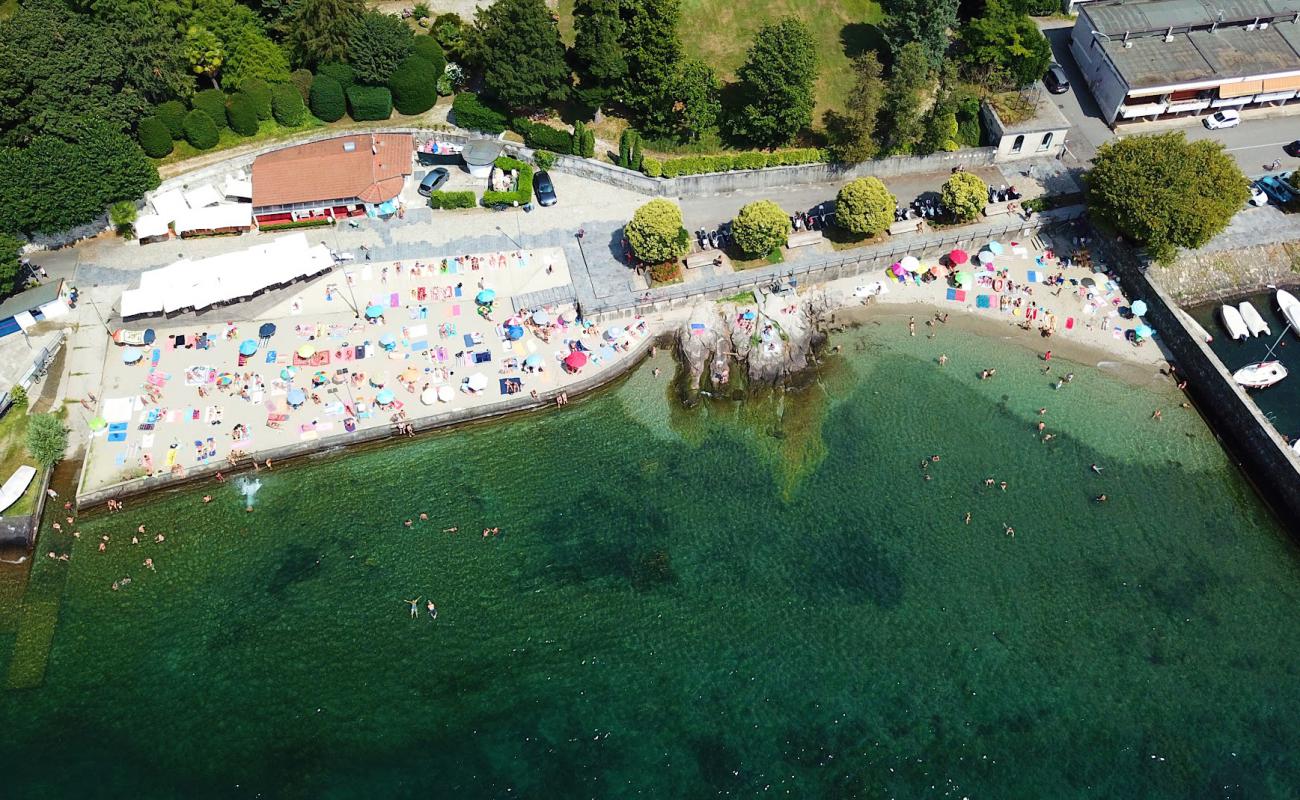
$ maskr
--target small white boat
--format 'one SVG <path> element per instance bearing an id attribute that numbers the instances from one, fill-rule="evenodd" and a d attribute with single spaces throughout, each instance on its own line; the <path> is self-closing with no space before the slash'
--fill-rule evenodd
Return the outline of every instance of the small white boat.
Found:
<path id="1" fill-rule="evenodd" d="M 1249 365 L 1233 373 L 1234 381 L 1243 387 L 1257 389 L 1272 387 L 1289 375 L 1287 369 L 1277 361 L 1267 361 Z"/>
<path id="2" fill-rule="evenodd" d="M 1277 290 L 1276 295 L 1276 301 L 1281 312 L 1291 326 L 1294 333 L 1300 337 L 1300 300 L 1286 290 Z"/>
<path id="3" fill-rule="evenodd" d="M 1238 306 L 1241 316 L 1252 336 L 1258 337 L 1261 334 L 1271 336 L 1271 329 L 1263 319 L 1259 313 L 1249 301 L 1243 301 Z"/>
<path id="4" fill-rule="evenodd" d="M 0 512 L 6 510 L 20 499 L 25 493 L 28 487 L 37 474 L 37 470 L 31 466 L 23 465 L 18 467 L 0 488 Z"/>
<path id="5" fill-rule="evenodd" d="M 1189 328 L 1195 335 L 1199 336 L 1204 343 L 1208 344 L 1212 343 L 1213 338 L 1205 328 L 1194 318 L 1189 314 L 1179 309 L 1181 315 Z"/>
<path id="6" fill-rule="evenodd" d="M 1224 304 L 1220 310 L 1223 323 L 1231 339 L 1238 340 L 1248 338 L 1249 332 L 1239 310 L 1235 306 Z"/>

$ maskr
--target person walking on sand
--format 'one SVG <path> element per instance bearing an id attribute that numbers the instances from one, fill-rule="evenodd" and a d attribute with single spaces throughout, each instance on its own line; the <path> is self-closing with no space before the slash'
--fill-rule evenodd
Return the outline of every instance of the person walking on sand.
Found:
<path id="1" fill-rule="evenodd" d="M 409 604 L 410 614 L 410 619 L 416 619 L 418 616 L 418 604 L 421 598 L 417 596 L 417 598 L 404 601 Z"/>

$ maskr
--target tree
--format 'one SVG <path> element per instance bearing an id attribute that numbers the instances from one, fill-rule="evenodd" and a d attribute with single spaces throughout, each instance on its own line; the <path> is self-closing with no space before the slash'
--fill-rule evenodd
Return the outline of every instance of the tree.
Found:
<path id="1" fill-rule="evenodd" d="M 246 94 L 240 92 L 231 96 L 227 108 L 227 118 L 231 129 L 242 136 L 253 136 L 258 132 L 259 126 L 256 102 Z"/>
<path id="2" fill-rule="evenodd" d="M 896 200 L 881 181 L 873 177 L 863 177 L 846 184 L 838 191 L 835 208 L 835 223 L 851 232 L 866 235 L 873 235 L 886 231 L 893 222 Z"/>
<path id="3" fill-rule="evenodd" d="M 456 95 L 453 101 L 451 120 L 458 126 L 483 133 L 498 134 L 505 130 L 507 121 L 505 115 L 494 109 L 487 106 L 472 92 L 461 92 Z"/>
<path id="4" fill-rule="evenodd" d="M 464 54 L 466 25 L 457 13 L 445 13 L 438 16 L 434 21 L 429 34 L 435 38 L 449 59 L 464 59 Z"/>
<path id="5" fill-rule="evenodd" d="M 955 68 L 948 62 L 941 67 L 941 76 L 938 83 L 938 91 L 934 104 L 924 120 L 924 130 L 917 148 L 919 153 L 931 153 L 941 151 L 955 151 L 961 147 L 958 117 L 958 99 L 954 87 L 958 85 Z"/>
<path id="6" fill-rule="evenodd" d="M 424 113 L 434 106 L 437 101 L 436 83 L 438 76 L 430 62 L 418 56 L 412 55 L 397 66 L 389 80 L 388 86 L 392 93 L 394 107 L 400 114 L 411 115 Z"/>
<path id="7" fill-rule="evenodd" d="M 712 68 L 699 59 L 685 58 L 679 62 L 677 76 L 673 84 L 671 109 L 673 113 L 672 129 L 670 133 L 676 140 L 686 142 L 697 141 L 703 136 L 716 130 L 720 110 L 721 84 Z"/>
<path id="8" fill-rule="evenodd" d="M 96 2 L 96 15 L 105 26 L 99 35 L 110 43 L 116 43 L 123 62 L 125 83 L 143 98 L 156 103 L 173 98 L 187 98 L 194 92 L 195 80 L 184 52 L 183 38 L 179 28 L 164 15 L 159 15 L 154 4 L 124 0 L 102 9 Z"/>
<path id="9" fill-rule="evenodd" d="M 154 115 L 164 123 L 168 129 L 172 140 L 178 140 L 184 137 L 183 121 L 188 110 L 184 103 L 176 100 L 170 100 L 157 105 L 154 110 Z"/>
<path id="10" fill-rule="evenodd" d="M 140 121 L 137 131 L 137 137 L 145 154 L 154 158 L 162 158 L 173 151 L 173 141 L 167 125 L 158 116 L 149 116 Z"/>
<path id="11" fill-rule="evenodd" d="M 211 116 L 203 110 L 195 109 L 187 114 L 183 123 L 185 138 L 190 145 L 199 150 L 206 150 L 215 146 L 219 140 L 219 130 Z"/>
<path id="12" fill-rule="evenodd" d="M 51 468 L 62 459 L 68 443 L 68 430 L 58 416 L 52 413 L 30 415 L 27 428 L 27 449 L 34 459 L 45 468 Z"/>
<path id="13" fill-rule="evenodd" d="M 240 92 L 248 96 L 254 105 L 258 120 L 267 120 L 272 118 L 272 89 L 268 82 L 260 78 L 252 78 L 242 82 L 238 87 Z"/>
<path id="14" fill-rule="evenodd" d="M 792 224 L 788 215 L 775 202 L 768 200 L 760 200 L 743 206 L 733 221 L 732 229 L 735 243 L 743 253 L 752 257 L 764 256 L 786 243 L 792 229 Z"/>
<path id="15" fill-rule="evenodd" d="M 305 118 L 306 110 L 302 97 L 296 86 L 289 84 L 277 84 L 272 90 L 272 110 L 274 119 L 282 126 L 293 127 L 302 124 Z"/>
<path id="16" fill-rule="evenodd" d="M 855 84 L 846 101 L 844 113 L 828 111 L 824 117 L 830 142 L 829 151 L 835 161 L 843 163 L 854 163 L 868 160 L 875 157 L 879 151 L 879 145 L 875 138 L 877 124 L 883 104 L 886 90 L 882 76 L 883 68 L 874 50 L 854 58 Z"/>
<path id="17" fill-rule="evenodd" d="M 988 186 L 982 179 L 972 173 L 966 172 L 958 172 L 951 175 L 941 188 L 940 198 L 942 206 L 959 221 L 965 221 L 973 219 L 983 211 L 988 197 Z"/>
<path id="18" fill-rule="evenodd" d="M 291 73 L 289 82 L 297 89 L 304 104 L 309 100 L 311 85 L 314 77 L 310 70 L 304 69 L 297 69 Z"/>
<path id="19" fill-rule="evenodd" d="M 620 15 L 620 0 L 575 0 L 573 11 L 575 38 L 572 54 L 584 90 L 595 93 L 587 95 L 591 99 L 599 99 L 607 96 L 619 87 L 627 74 L 628 65 L 623 49 L 622 39 L 626 26 Z"/>
<path id="20" fill-rule="evenodd" d="M 349 36 L 353 26 L 366 12 L 365 0 L 298 0 L 290 14 L 288 44 L 295 62 L 299 65 L 314 69 L 318 64 L 344 61 L 348 55 Z"/>
<path id="21" fill-rule="evenodd" d="M 1016 12 L 1002 0 L 988 0 L 983 15 L 970 21 L 962 30 L 963 60 L 971 70 L 981 69 L 1004 76 L 1017 88 L 1027 86 L 1041 78 L 1052 58 L 1051 46 L 1032 19 L 1023 13 Z"/>
<path id="22" fill-rule="evenodd" d="M 1152 135 L 1138 135 L 1102 144 L 1094 158 L 1092 170 L 1087 174 L 1087 199 L 1090 213 L 1116 227 L 1125 236 L 1147 247 L 1154 258 L 1164 262 L 1175 256 L 1178 247 L 1193 249 L 1204 245 L 1225 227 L 1248 198 L 1247 181 L 1233 159 L 1224 152 L 1222 143 L 1211 140 L 1188 142 L 1181 131 Z"/>
<path id="23" fill-rule="evenodd" d="M 654 263 L 673 261 L 686 253 L 690 248 L 689 236 L 683 227 L 680 208 L 676 204 L 664 199 L 654 199 L 637 209 L 624 231 L 634 255 L 643 262 Z"/>
<path id="24" fill-rule="evenodd" d="M 259 79 L 269 83 L 280 83 L 290 80 L 289 60 L 284 50 L 261 33 L 250 30 L 242 34 L 233 45 L 222 71 L 222 85 L 229 89 L 237 88 L 242 89 L 250 80 Z"/>
<path id="25" fill-rule="evenodd" d="M 113 204 L 110 208 L 109 213 L 110 223 L 118 234 L 125 238 L 133 237 L 133 226 L 138 217 L 138 211 L 133 201 L 124 200 Z"/>
<path id="26" fill-rule="evenodd" d="M 884 37 L 896 60 L 907 43 L 919 43 L 931 70 L 938 68 L 948 47 L 948 30 L 956 28 L 959 0 L 882 0 L 881 6 L 885 16 L 883 27 Z"/>
<path id="27" fill-rule="evenodd" d="M 358 81 L 370 85 L 381 85 L 386 83 L 396 66 L 411 54 L 413 43 L 413 33 L 403 20 L 396 16 L 370 10 L 353 23 L 350 30 L 348 48 L 348 61 L 354 70 Z"/>
<path id="28" fill-rule="evenodd" d="M 19 283 L 19 277 L 22 270 L 21 257 L 23 242 L 15 237 L 0 233 L 0 295 L 6 296 L 14 292 Z M 18 405 L 17 399 L 11 388 L 11 399 Z M 20 389 L 20 385 L 13 388 Z"/>
<path id="29" fill-rule="evenodd" d="M 434 37 L 430 35 L 414 37 L 411 55 L 420 57 L 430 64 L 435 74 L 439 76 L 443 74 L 447 62 L 445 54 L 442 48 Z"/>
<path id="30" fill-rule="evenodd" d="M 758 30 L 744 63 L 737 72 L 742 106 L 731 121 L 732 133 L 740 138 L 768 148 L 788 144 L 800 131 L 811 123 L 814 102 L 813 85 L 817 70 L 816 44 L 807 25 L 795 17 L 786 17 L 775 23 L 766 25 Z"/>
<path id="31" fill-rule="evenodd" d="M 627 70 L 618 95 L 620 100 L 632 110 L 639 123 L 645 130 L 657 133 L 660 128 L 671 128 L 671 123 L 667 119 L 671 112 L 669 97 L 678 72 L 678 64 L 682 56 L 682 48 L 677 29 L 680 18 L 680 0 L 625 0 L 619 8 L 624 25 L 622 44 Z"/>
<path id="32" fill-rule="evenodd" d="M 350 65 L 341 63 L 326 63 L 320 65 L 317 70 L 317 75 L 330 77 L 338 81 L 342 88 L 346 89 L 356 83 L 356 79 L 355 72 Z"/>
<path id="33" fill-rule="evenodd" d="M 913 41 L 902 48 L 894 65 L 890 79 L 887 83 L 883 102 L 882 115 L 886 132 L 884 142 L 885 150 L 893 155 L 910 153 L 923 134 L 926 103 L 933 86 L 933 78 L 922 44 Z"/>
<path id="34" fill-rule="evenodd" d="M 620 135 L 619 143 L 618 166 L 627 169 L 639 169 L 640 165 L 634 159 L 634 152 L 638 147 L 640 137 L 636 130 L 631 128 L 625 128 Z"/>
<path id="35" fill-rule="evenodd" d="M 325 122 L 333 122 L 342 118 L 346 112 L 344 90 L 339 81 L 327 75 L 320 74 L 315 77 L 311 86 L 309 106 L 313 115 Z"/>
<path id="36" fill-rule="evenodd" d="M 225 49 L 219 38 L 205 27 L 192 25 L 186 30 L 185 41 L 185 53 L 193 71 L 197 75 L 208 78 L 214 89 L 219 88 L 216 78 L 225 60 Z"/>
<path id="37" fill-rule="evenodd" d="M 481 66 L 485 93 L 512 109 L 534 108 L 562 100 L 567 96 L 570 74 L 558 28 L 543 0 L 497 0 L 493 4 L 476 12 L 474 26 L 467 38 L 466 46 L 474 61 Z"/>
<path id="38" fill-rule="evenodd" d="M 392 113 L 392 99 L 391 92 L 385 87 L 380 87 L 357 84 L 346 89 L 347 108 L 352 118 L 357 121 L 376 121 L 388 119 Z"/>

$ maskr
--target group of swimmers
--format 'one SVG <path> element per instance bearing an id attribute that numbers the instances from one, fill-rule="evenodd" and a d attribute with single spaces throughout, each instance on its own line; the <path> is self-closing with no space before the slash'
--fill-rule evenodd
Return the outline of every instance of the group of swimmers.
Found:
<path id="1" fill-rule="evenodd" d="M 409 606 L 410 614 L 410 618 L 414 619 L 418 618 L 418 606 L 421 596 L 414 599 L 404 600 Z M 437 608 L 433 601 L 430 598 L 426 603 L 426 610 L 431 620 L 436 620 L 438 615 Z"/>

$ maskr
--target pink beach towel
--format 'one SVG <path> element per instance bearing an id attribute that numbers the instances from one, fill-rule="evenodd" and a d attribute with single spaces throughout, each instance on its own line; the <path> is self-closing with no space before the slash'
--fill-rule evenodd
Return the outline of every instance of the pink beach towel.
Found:
<path id="1" fill-rule="evenodd" d="M 1065 324 L 1065 330 L 1072 330 L 1074 326 L 1075 322 L 1074 317 L 1068 317 Z"/>
<path id="2" fill-rule="evenodd" d="M 461 304 L 453 304 L 451 307 L 451 314 L 454 318 L 461 315 Z"/>
<path id="3" fill-rule="evenodd" d="M 390 294 L 389 304 L 391 308 L 395 308 L 399 307 L 400 303 L 400 294 L 396 292 Z"/>

